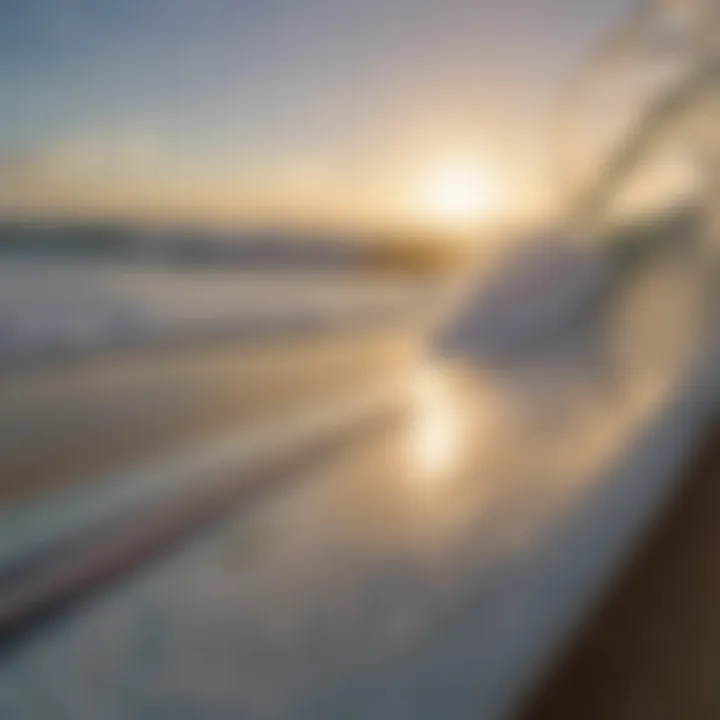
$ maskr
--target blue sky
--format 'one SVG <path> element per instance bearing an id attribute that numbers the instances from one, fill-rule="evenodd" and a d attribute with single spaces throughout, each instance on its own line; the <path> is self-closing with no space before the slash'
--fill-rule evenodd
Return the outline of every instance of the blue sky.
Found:
<path id="1" fill-rule="evenodd" d="M 628 0 L 137 0 L 0 0 L 0 202 L 10 211 L 146 217 L 180 214 L 242 223 L 283 217 L 300 223 L 321 219 L 352 223 L 363 216 L 381 221 L 392 216 L 392 188 L 447 146 L 486 155 L 524 194 L 541 182 L 541 162 L 548 110 L 560 84 L 589 47 L 628 10 Z"/>

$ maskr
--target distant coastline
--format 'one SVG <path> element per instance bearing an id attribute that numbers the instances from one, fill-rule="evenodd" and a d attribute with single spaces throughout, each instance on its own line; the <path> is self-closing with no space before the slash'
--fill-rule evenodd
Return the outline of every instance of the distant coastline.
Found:
<path id="1" fill-rule="evenodd" d="M 271 230 L 216 231 L 197 229 L 155 229 L 117 223 L 0 219 L 0 257 L 17 257 L 63 259 L 81 258 L 85 261 L 154 264 L 176 266 L 294 270 L 327 270 L 411 272 L 434 272 L 465 263 L 471 253 L 468 248 L 432 237 L 400 236 L 380 237 L 338 232 Z"/>

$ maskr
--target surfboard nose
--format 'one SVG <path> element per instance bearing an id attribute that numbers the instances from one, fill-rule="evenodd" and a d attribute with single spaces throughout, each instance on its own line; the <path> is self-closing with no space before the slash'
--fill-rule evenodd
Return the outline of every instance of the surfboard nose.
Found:
<path id="1" fill-rule="evenodd" d="M 433 352 L 442 357 L 470 357 L 487 358 L 530 350 L 533 345 L 559 333 L 599 297 L 608 280 L 608 263 L 601 251 L 573 238 L 555 235 L 525 243 L 509 251 L 494 271 L 469 288 L 454 314 L 438 330 L 432 342 Z"/>

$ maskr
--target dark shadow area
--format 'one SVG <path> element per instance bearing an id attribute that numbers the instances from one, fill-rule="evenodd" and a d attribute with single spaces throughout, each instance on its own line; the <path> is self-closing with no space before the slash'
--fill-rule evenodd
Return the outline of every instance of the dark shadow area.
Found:
<path id="1" fill-rule="evenodd" d="M 608 720 L 695 720 L 720 717 L 720 562 L 720 425 L 716 424 L 687 470 L 683 486 L 675 502 L 643 544 L 606 601 L 519 716 L 523 720 Z"/>

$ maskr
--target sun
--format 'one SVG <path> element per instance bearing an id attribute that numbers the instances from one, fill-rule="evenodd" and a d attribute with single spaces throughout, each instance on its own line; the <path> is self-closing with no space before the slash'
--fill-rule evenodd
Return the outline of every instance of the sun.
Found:
<path id="1" fill-rule="evenodd" d="M 436 225 L 448 228 L 472 228 L 489 219 L 500 209 L 500 195 L 497 181 L 490 169 L 469 159 L 453 159 L 436 164 L 428 169 L 419 185 L 416 203 L 424 220 Z"/>

